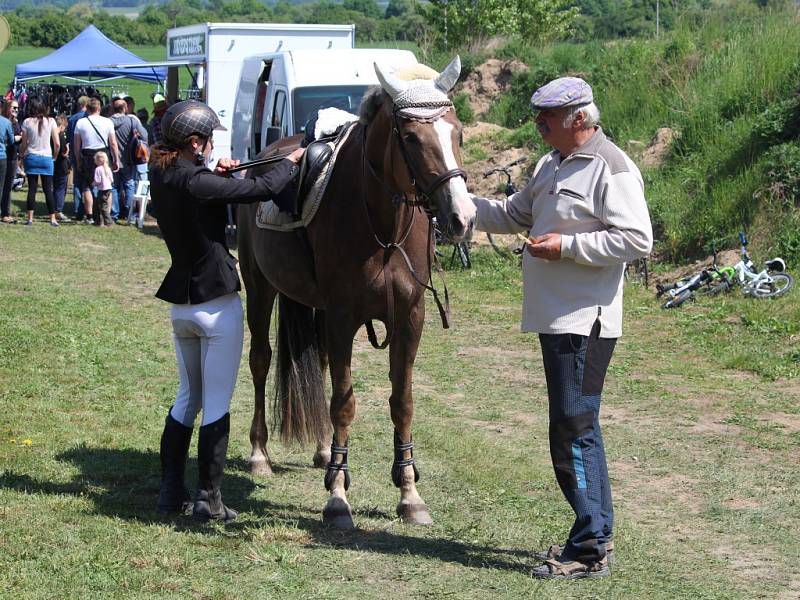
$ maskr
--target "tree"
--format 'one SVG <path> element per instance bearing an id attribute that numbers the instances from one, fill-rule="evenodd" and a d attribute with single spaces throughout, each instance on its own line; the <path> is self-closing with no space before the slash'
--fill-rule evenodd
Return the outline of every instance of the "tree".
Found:
<path id="1" fill-rule="evenodd" d="M 342 5 L 345 9 L 360 13 L 365 16 L 375 19 L 379 19 L 383 16 L 382 11 L 375 0 L 344 0 Z"/>
<path id="2" fill-rule="evenodd" d="M 425 14 L 432 24 L 439 32 L 439 47 L 450 48 L 462 46 L 476 47 L 491 37 L 508 34 L 518 34 L 524 39 L 533 43 L 542 43 L 563 36 L 569 29 L 572 22 L 578 13 L 571 0 L 432 0 Z"/>

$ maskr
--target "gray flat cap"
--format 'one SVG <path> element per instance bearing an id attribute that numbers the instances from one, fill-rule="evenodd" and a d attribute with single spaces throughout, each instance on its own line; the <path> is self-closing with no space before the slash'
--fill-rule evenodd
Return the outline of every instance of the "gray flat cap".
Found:
<path id="1" fill-rule="evenodd" d="M 585 105 L 593 102 L 593 95 L 592 90 L 588 83 L 582 79 L 574 77 L 563 77 L 554 80 L 541 87 L 532 94 L 530 105 L 533 110 L 538 110 Z"/>

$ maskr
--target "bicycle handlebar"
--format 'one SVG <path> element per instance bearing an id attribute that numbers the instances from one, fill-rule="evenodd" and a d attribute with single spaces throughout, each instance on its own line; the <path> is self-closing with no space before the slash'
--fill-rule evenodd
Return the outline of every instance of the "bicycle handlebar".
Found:
<path id="1" fill-rule="evenodd" d="M 503 172 L 506 176 L 510 178 L 509 169 L 514 166 L 526 161 L 527 157 L 523 156 L 503 166 L 495 167 L 484 172 L 483 175 L 484 178 L 494 173 L 499 172 Z"/>

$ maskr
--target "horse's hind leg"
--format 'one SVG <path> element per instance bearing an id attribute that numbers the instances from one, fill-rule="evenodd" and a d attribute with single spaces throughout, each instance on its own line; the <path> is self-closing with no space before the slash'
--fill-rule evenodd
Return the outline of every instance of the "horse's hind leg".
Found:
<path id="1" fill-rule="evenodd" d="M 271 463 L 267 450 L 268 431 L 266 426 L 265 399 L 266 382 L 272 356 L 272 350 L 269 343 L 269 329 L 273 304 L 277 293 L 266 281 L 262 280 L 254 285 L 247 285 L 247 320 L 251 336 L 249 362 L 254 388 L 254 412 L 250 432 L 250 439 L 252 447 L 249 461 L 251 473 L 255 475 L 268 476 L 272 475 Z"/>
<path id="2" fill-rule="evenodd" d="M 325 312 L 318 309 L 315 313 L 315 330 L 318 341 L 318 348 L 320 359 L 320 367 L 324 382 L 325 373 L 328 367 L 328 360 L 327 349 L 325 343 Z M 312 460 L 314 468 L 326 468 L 331 459 L 329 441 L 325 439 L 321 439 L 317 441 L 316 450 Z"/>
<path id="3" fill-rule="evenodd" d="M 398 516 L 405 522 L 424 525 L 431 524 L 432 520 L 425 504 L 417 491 L 415 483 L 419 478 L 419 473 L 413 459 L 412 425 L 413 413 L 412 378 L 413 367 L 420 339 L 424 317 L 424 306 L 422 301 L 411 309 L 408 321 L 404 323 L 397 323 L 393 340 L 390 345 L 390 376 L 392 387 L 390 402 L 391 417 L 395 427 L 394 438 L 394 461 L 392 469 L 392 480 L 400 490 L 401 496 L 396 509 Z"/>

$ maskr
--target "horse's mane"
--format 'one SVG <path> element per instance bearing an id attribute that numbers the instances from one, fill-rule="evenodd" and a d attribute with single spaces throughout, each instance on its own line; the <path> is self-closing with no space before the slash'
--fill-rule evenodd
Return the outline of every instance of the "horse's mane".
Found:
<path id="1" fill-rule="evenodd" d="M 359 120 L 362 125 L 366 125 L 370 123 L 386 101 L 390 101 L 388 94 L 378 85 L 369 88 L 363 97 L 359 109 Z"/>
<path id="2" fill-rule="evenodd" d="M 359 114 L 360 122 L 365 125 L 369 123 L 389 98 L 388 94 L 379 86 L 375 86 L 368 89 L 363 98 L 359 110 Z M 437 71 L 423 64 L 415 64 L 397 70 L 392 74 L 397 78 L 405 81 L 424 80 L 434 80 L 439 74 Z"/>

